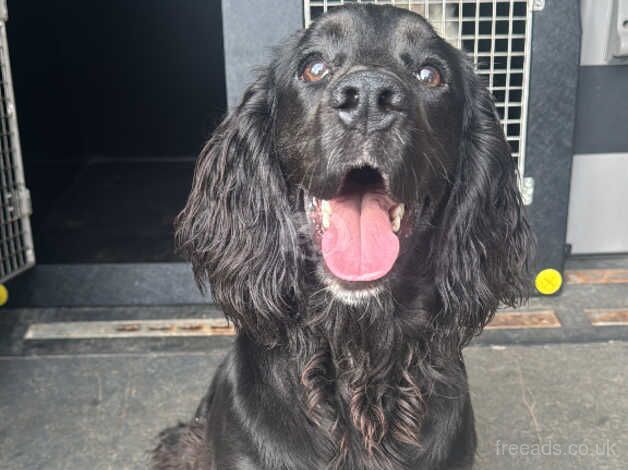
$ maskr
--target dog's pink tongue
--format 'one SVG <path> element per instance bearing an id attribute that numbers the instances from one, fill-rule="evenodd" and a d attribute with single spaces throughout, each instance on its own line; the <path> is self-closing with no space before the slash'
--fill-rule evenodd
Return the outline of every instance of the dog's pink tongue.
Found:
<path id="1" fill-rule="evenodd" d="M 333 199 L 330 202 L 332 213 L 329 227 L 322 236 L 322 253 L 327 266 L 333 274 L 341 279 L 349 281 L 370 281 L 378 279 L 387 274 L 395 263 L 399 253 L 399 241 L 392 229 L 388 210 L 394 205 L 385 195 L 367 192 Z"/>

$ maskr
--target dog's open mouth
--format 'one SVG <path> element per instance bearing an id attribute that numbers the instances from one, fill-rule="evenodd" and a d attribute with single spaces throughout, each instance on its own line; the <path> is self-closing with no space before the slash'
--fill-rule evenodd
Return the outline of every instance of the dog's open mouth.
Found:
<path id="1" fill-rule="evenodd" d="M 385 276 L 392 268 L 399 255 L 400 244 L 398 235 L 404 219 L 405 205 L 394 201 L 388 192 L 382 175 L 378 170 L 368 167 L 354 168 L 346 174 L 336 196 L 328 200 L 320 200 L 313 197 L 310 213 L 320 234 L 321 250 L 327 268 L 335 276 L 344 281 L 358 282 L 375 281 Z"/>

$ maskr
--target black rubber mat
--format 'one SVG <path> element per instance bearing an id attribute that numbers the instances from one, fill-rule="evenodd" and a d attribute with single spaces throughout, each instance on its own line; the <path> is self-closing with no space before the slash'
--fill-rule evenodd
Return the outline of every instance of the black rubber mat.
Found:
<path id="1" fill-rule="evenodd" d="M 189 418 L 208 385 L 214 370 L 223 354 L 219 352 L 191 355 L 96 356 L 10 359 L 0 358 L 0 468 L 15 470 L 35 470 L 136 469 L 145 468 L 147 451 L 154 446 L 154 438 L 159 430 L 180 420 Z"/>
<path id="2" fill-rule="evenodd" d="M 199 354 L 102 355 L 0 358 L 0 468 L 15 470 L 52 469 L 93 470 L 145 468 L 147 450 L 153 447 L 158 430 L 191 417 L 224 351 Z M 477 468 L 483 470 L 531 469 L 535 470 L 623 469 L 628 458 L 628 400 L 625 393 L 628 383 L 625 367 L 628 343 L 591 344 L 488 348 L 469 347 L 465 353 L 475 411 L 479 441 Z M 540 453 L 550 447 L 552 454 Z"/>

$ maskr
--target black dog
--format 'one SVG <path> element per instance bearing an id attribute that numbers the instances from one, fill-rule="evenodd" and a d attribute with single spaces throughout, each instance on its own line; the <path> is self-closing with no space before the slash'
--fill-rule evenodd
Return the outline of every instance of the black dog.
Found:
<path id="1" fill-rule="evenodd" d="M 200 286 L 211 286 L 213 296 L 239 330 L 235 345 L 222 364 L 192 423 L 165 430 L 152 456 L 155 469 L 273 470 L 354 469 L 464 469 L 472 467 L 476 443 L 473 417 L 461 348 L 488 323 L 500 303 L 514 305 L 526 296 L 529 231 L 518 192 L 516 169 L 489 95 L 463 53 L 441 39 L 421 16 L 397 8 L 366 5 L 338 8 L 292 38 L 276 52 L 274 60 L 246 92 L 240 105 L 220 126 L 199 157 L 190 198 L 177 221 L 177 242 L 192 262 Z"/>

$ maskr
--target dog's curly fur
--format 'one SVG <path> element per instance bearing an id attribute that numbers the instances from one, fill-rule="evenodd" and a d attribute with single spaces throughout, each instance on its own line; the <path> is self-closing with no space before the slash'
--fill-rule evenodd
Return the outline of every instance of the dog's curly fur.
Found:
<path id="1" fill-rule="evenodd" d="M 239 330 L 235 345 L 219 369 L 193 422 L 165 430 L 153 455 L 154 469 L 442 469 L 471 468 L 476 444 L 473 417 L 461 349 L 490 321 L 499 304 L 515 305 L 528 294 L 527 264 L 531 236 L 517 188 L 517 173 L 491 98 L 462 52 L 443 42 L 420 16 L 394 8 L 365 5 L 339 8 L 287 41 L 245 94 L 240 105 L 225 119 L 200 154 L 189 199 L 176 222 L 176 239 L 182 253 L 191 260 L 200 287 L 210 286 L 214 298 Z M 364 162 L 366 152 L 369 163 L 387 176 L 391 193 L 409 206 L 410 234 L 403 239 L 401 253 L 392 271 L 366 295 L 339 284 L 326 272 L 305 211 L 307 197 L 331 198 L 348 171 Z M 326 91 L 354 67 L 384 69 L 402 84 L 409 107 L 388 131 L 359 136 L 342 127 L 325 102 Z M 315 53 L 328 57 L 335 74 L 324 84 L 308 85 L 298 78 L 304 59 Z M 440 67 L 445 85 L 437 90 L 422 89 L 412 71 L 425 60 Z M 345 299 L 337 292 L 346 288 Z"/>

